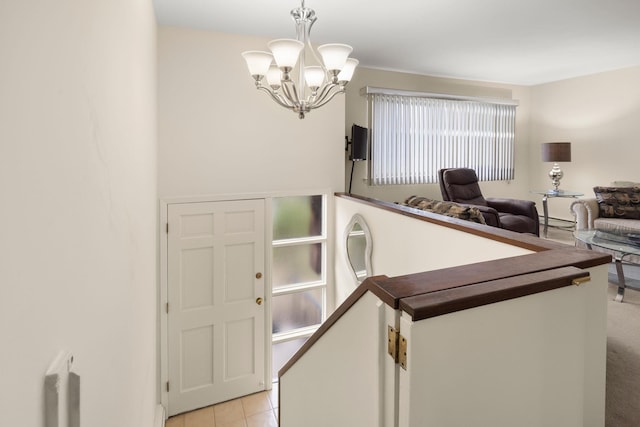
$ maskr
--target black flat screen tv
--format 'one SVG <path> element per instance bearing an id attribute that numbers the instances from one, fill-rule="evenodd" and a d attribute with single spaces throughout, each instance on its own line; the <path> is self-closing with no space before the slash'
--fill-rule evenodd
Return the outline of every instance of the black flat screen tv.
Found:
<path id="1" fill-rule="evenodd" d="M 354 124 L 352 126 L 352 134 L 351 151 L 350 160 L 357 161 L 366 160 L 367 156 L 368 129 Z"/>

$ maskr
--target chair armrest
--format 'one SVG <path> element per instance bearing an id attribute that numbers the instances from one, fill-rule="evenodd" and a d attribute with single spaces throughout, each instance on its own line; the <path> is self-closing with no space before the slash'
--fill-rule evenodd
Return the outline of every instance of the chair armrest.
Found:
<path id="1" fill-rule="evenodd" d="M 597 200 L 594 198 L 587 198 L 583 199 L 578 199 L 571 204 L 570 209 L 576 220 L 576 230 L 590 229 L 594 229 L 594 220 L 599 217 L 599 208 Z"/>
<path id="2" fill-rule="evenodd" d="M 461 204 L 459 205 L 474 207 L 480 211 L 484 218 L 486 225 L 488 225 L 496 227 L 500 227 L 500 219 L 498 211 L 493 208 L 488 206 L 468 204 Z"/>
<path id="3" fill-rule="evenodd" d="M 487 198 L 486 200 L 488 205 L 500 212 L 526 216 L 536 220 L 538 219 L 538 213 L 534 202 L 529 200 L 512 199 L 502 198 Z"/>

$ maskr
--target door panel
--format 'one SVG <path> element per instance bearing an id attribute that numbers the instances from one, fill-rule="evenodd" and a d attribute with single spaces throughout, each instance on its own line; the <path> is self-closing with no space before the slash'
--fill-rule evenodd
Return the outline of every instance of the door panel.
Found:
<path id="1" fill-rule="evenodd" d="M 213 365 L 208 355 L 212 354 L 214 338 L 214 329 L 212 325 L 188 330 L 183 330 L 181 338 L 181 370 L 184 374 L 182 379 L 181 388 L 184 392 L 212 385 L 214 381 L 213 374 Z"/>
<path id="2" fill-rule="evenodd" d="M 242 319 L 237 321 L 226 322 L 225 335 L 227 339 L 225 348 L 226 352 L 225 357 L 228 362 L 226 365 L 225 380 L 232 380 L 248 376 L 254 374 L 255 360 L 255 349 L 253 346 L 255 331 L 255 325 L 252 319 Z"/>
<path id="3" fill-rule="evenodd" d="M 224 401 L 264 389 L 265 314 L 264 306 L 256 303 L 256 298 L 264 298 L 264 279 L 255 275 L 264 271 L 264 200 L 247 200 L 203 203 L 172 204 L 168 206 L 168 299 L 169 305 L 168 320 L 169 416 Z"/>
<path id="4" fill-rule="evenodd" d="M 211 262 L 213 258 L 213 247 L 204 247 L 200 248 L 184 249 L 182 253 L 182 262 L 181 269 L 182 275 L 181 300 L 181 309 L 184 310 L 200 308 L 214 305 L 213 279 L 213 270 Z"/>
<path id="5" fill-rule="evenodd" d="M 241 244 L 227 246 L 225 253 L 225 266 L 226 276 L 224 284 L 226 303 L 238 303 L 249 300 L 254 299 L 254 289 L 255 273 L 254 268 L 255 262 L 254 258 L 255 248 L 253 244 Z"/>

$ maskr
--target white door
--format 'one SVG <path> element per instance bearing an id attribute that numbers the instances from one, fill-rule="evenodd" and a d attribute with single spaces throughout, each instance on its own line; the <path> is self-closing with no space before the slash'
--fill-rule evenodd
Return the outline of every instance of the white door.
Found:
<path id="1" fill-rule="evenodd" d="M 168 205 L 168 356 L 168 414 L 172 415 L 220 402 L 265 389 L 264 378 L 265 335 L 264 284 L 264 200 L 242 200 L 238 201 L 174 204 Z"/>

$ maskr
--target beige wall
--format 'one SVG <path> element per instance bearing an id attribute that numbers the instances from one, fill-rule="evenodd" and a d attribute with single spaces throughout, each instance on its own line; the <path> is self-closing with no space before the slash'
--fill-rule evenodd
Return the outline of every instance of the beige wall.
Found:
<path id="1" fill-rule="evenodd" d="M 360 95 L 360 89 L 367 86 L 459 95 L 496 97 L 519 100 L 516 117 L 516 175 L 514 180 L 509 182 L 482 182 L 481 186 L 486 197 L 512 197 L 536 199 L 529 193 L 528 174 L 529 165 L 528 158 L 528 145 L 530 102 L 530 89 L 526 87 L 425 76 L 363 68 L 357 68 L 353 81 L 347 86 L 345 134 L 350 136 L 352 123 L 367 127 L 367 104 L 366 97 Z M 436 199 L 442 199 L 438 184 L 431 184 L 407 186 L 369 186 L 366 182 L 368 160 L 355 163 L 352 193 L 394 202 L 403 200 L 408 196 L 417 194 Z M 348 153 L 345 153 L 345 184 L 348 189 L 352 163 L 348 159 Z"/>
<path id="2" fill-rule="evenodd" d="M 155 92 L 155 22 L 151 0 L 38 1 L 28 0 L 3 0 L 0 5 L 0 192 L 2 196 L 0 252 L 0 360 L 2 383 L 0 394 L 2 424 L 8 426 L 43 427 L 44 373 L 61 349 L 74 354 L 74 370 L 81 375 L 81 418 L 82 426 L 153 426 L 156 403 L 156 203 Z"/>
<path id="3" fill-rule="evenodd" d="M 542 215 L 541 196 L 531 193 L 531 190 L 544 190 L 551 187 L 547 174 L 553 164 L 541 162 L 540 143 L 545 142 L 572 141 L 572 162 L 560 164 L 565 174 L 560 188 L 582 192 L 588 197 L 593 197 L 592 188 L 597 185 L 606 185 L 615 180 L 640 181 L 640 175 L 637 171 L 637 159 L 640 155 L 637 137 L 640 133 L 640 66 L 534 86 L 527 87 L 441 78 L 359 68 L 347 91 L 345 135 L 350 135 L 350 127 L 354 123 L 367 127 L 367 98 L 360 96 L 360 89 L 366 85 L 400 89 L 479 96 L 508 97 L 518 100 L 516 131 L 516 179 L 511 182 L 482 182 L 481 186 L 486 196 L 523 198 L 535 201 Z M 352 192 L 389 201 L 400 201 L 410 195 L 417 194 L 435 198 L 442 198 L 437 185 L 404 186 L 369 186 L 365 183 L 367 162 L 356 162 Z M 549 212 L 552 217 L 571 219 L 569 208 L 572 199 L 558 199 L 549 200 Z M 345 186 L 348 187 L 351 165 L 345 152 Z"/>
<path id="4" fill-rule="evenodd" d="M 532 185 L 538 188 L 548 188 L 550 180 L 546 175 L 551 168 L 552 163 L 542 163 L 540 159 L 540 143 L 566 140 L 572 142 L 572 162 L 560 164 L 565 176 L 561 182 L 561 188 L 583 192 L 586 197 L 593 197 L 593 187 L 597 185 L 607 185 L 616 180 L 640 181 L 638 162 L 640 158 L 640 66 L 608 72 L 532 87 L 531 143 L 530 148 L 530 172 Z M 554 199 L 549 202 L 550 215 L 560 217 L 570 217 L 569 209 L 570 199 Z"/>
<path id="5" fill-rule="evenodd" d="M 289 191 L 325 188 L 337 191 L 343 190 L 344 98 L 341 94 L 329 104 L 310 113 L 302 120 L 294 113 L 279 106 L 266 94 L 256 90 L 241 54 L 245 50 L 265 50 L 268 39 L 170 27 L 159 27 L 158 70 L 159 192 L 161 197 L 171 197 Z"/>

